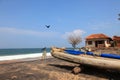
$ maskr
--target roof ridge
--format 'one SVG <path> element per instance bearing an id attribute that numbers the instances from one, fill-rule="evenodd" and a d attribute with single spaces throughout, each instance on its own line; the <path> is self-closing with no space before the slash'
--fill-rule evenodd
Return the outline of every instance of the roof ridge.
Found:
<path id="1" fill-rule="evenodd" d="M 86 37 L 86 39 L 92 39 L 97 38 L 95 39 L 102 38 L 110 38 L 110 37 L 102 33 L 97 33 L 99 34 L 92 34 Z"/>

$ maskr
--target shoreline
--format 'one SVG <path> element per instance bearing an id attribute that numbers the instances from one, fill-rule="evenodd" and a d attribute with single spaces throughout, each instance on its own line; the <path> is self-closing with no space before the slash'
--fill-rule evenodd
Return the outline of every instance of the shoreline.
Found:
<path id="1" fill-rule="evenodd" d="M 42 53 L 38 53 L 37 55 L 36 54 L 26 54 L 27 56 L 25 56 L 23 55 L 21 56 L 21 55 L 10 55 L 10 56 L 3 56 L 2 57 L 0 56 L 0 64 L 18 63 L 17 62 L 27 62 L 28 61 L 44 60 L 42 59 Z M 50 53 L 47 53 L 47 55 L 45 59 L 53 58 Z M 33 56 L 33 55 L 35 55 Z M 23 57 L 24 56 L 24 57 Z"/>
<path id="2" fill-rule="evenodd" d="M 0 56 L 0 63 L 2 61 L 15 60 L 28 59 L 41 58 L 43 53 L 32 53 L 30 54 L 26 54 L 14 55 L 2 56 Z M 46 56 L 47 57 L 51 56 L 51 53 L 47 53 Z"/>
<path id="3" fill-rule="evenodd" d="M 14 63 L 25 62 L 35 61 L 40 60 L 44 60 L 42 59 L 40 58 L 42 57 L 36 57 L 34 58 L 30 58 L 18 59 L 10 60 L 6 60 L 0 61 L 0 65 L 3 64 L 9 64 L 13 63 L 14 65 Z M 54 58 L 51 56 L 47 56 L 47 58 L 45 60 Z"/>

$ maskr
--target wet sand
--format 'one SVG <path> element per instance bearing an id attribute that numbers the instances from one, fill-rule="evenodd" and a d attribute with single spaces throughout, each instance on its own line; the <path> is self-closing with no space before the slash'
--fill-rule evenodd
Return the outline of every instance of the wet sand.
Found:
<path id="1" fill-rule="evenodd" d="M 8 61 L 0 62 L 0 80 L 119 80 L 120 78 L 120 72 L 116 72 L 107 70 L 101 69 L 98 68 L 85 66 L 83 71 L 80 73 L 76 75 L 72 73 L 72 69 L 76 66 L 79 66 L 79 64 L 72 63 L 61 60 L 54 58 L 50 58 L 46 59 L 46 61 L 38 59 L 36 60 L 25 61 L 23 60 L 18 60 Z"/>

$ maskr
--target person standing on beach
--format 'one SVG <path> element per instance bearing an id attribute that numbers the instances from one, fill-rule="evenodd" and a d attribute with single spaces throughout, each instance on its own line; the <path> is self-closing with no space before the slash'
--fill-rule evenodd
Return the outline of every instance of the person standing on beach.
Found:
<path id="1" fill-rule="evenodd" d="M 42 59 L 43 59 L 45 63 L 46 60 L 46 56 L 47 52 L 46 51 L 46 47 L 45 47 L 41 50 L 43 51 L 42 55 Z"/>

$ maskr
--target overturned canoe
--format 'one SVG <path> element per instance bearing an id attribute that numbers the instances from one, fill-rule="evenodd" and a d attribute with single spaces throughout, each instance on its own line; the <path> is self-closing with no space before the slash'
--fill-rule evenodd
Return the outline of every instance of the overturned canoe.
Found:
<path id="1" fill-rule="evenodd" d="M 53 47 L 51 53 L 53 57 L 67 61 L 75 63 L 77 63 L 85 65 L 93 66 L 101 68 L 110 69 L 115 70 L 119 70 L 120 72 L 120 60 L 118 59 L 107 58 L 95 56 L 85 55 L 86 54 L 75 55 L 69 54 L 64 51 L 64 49 L 54 48 Z"/>

